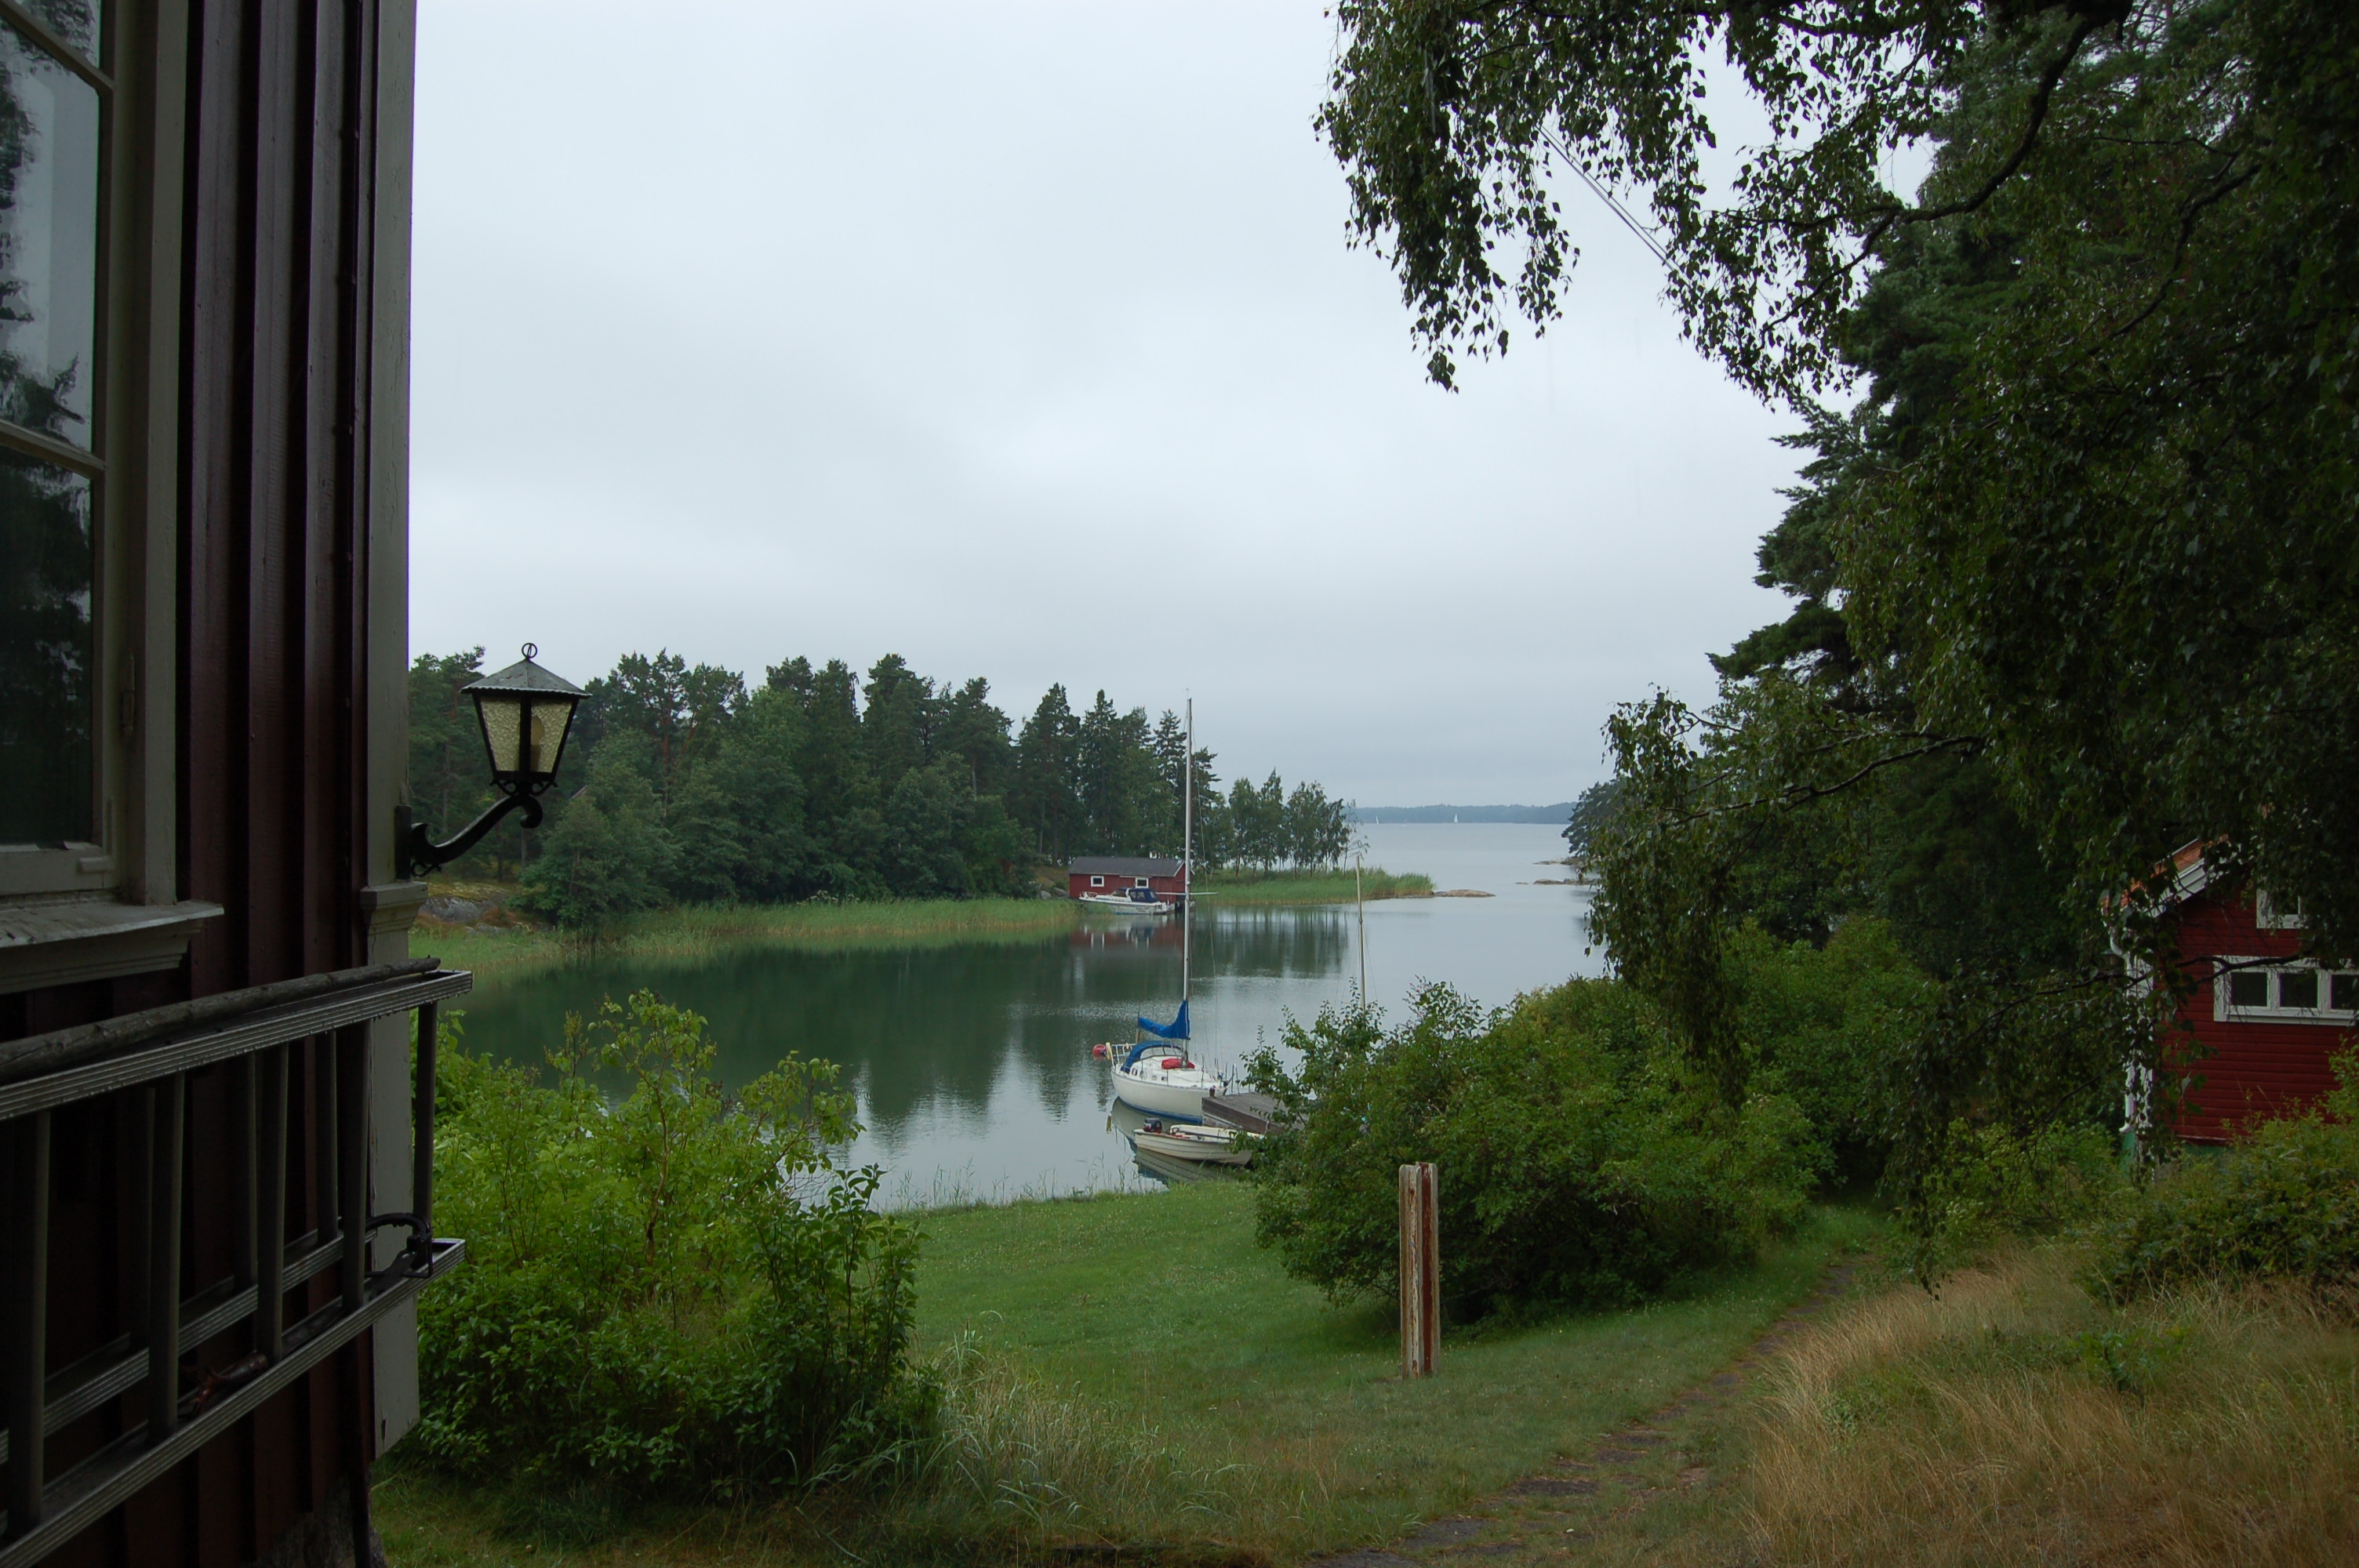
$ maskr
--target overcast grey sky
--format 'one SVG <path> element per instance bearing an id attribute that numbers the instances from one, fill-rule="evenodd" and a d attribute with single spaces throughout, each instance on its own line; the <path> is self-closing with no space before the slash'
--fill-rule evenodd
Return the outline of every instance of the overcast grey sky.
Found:
<path id="1" fill-rule="evenodd" d="M 549 666 L 579 681 L 658 646 L 748 673 L 798 653 L 866 665 L 891 651 L 937 678 L 984 675 L 1018 723 L 1051 681 L 1156 712 L 1190 694 L 1222 774 L 1309 776 L 1365 804 L 1564 800 L 1603 773 L 1599 726 L 1612 704 L 1656 686 L 1708 695 L 1706 654 L 1782 611 L 1750 575 L 1794 460 L 1772 438 L 1793 423 L 1739 394 L 1680 341 L 1651 256 L 1582 191 L 1565 199 L 1583 254 L 1560 324 L 1443 392 L 1426 383 L 1392 277 L 1374 254 L 1346 249 L 1342 175 L 1311 132 L 1334 40 L 1318 1 L 675 5 L 423 0 L 419 65 L 413 408 L 413 652 L 488 645 L 495 666 L 530 637 Z"/>

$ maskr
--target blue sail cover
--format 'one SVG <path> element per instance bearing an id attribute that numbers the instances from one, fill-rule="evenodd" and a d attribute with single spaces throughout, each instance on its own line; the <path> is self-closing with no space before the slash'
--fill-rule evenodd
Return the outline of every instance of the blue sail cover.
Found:
<path id="1" fill-rule="evenodd" d="M 1137 1026 L 1142 1030 L 1161 1039 L 1184 1041 L 1190 1038 L 1189 1021 L 1189 1002 L 1183 1000 L 1174 1022 L 1169 1025 L 1158 1024 L 1143 1016 L 1137 1019 Z"/>

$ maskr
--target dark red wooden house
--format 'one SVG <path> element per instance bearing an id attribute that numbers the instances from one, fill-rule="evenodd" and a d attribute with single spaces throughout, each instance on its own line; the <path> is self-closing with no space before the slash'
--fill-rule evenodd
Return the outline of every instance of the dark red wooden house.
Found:
<path id="1" fill-rule="evenodd" d="M 1151 892 L 1158 899 L 1175 900 L 1185 896 L 1182 861 L 1171 858 L 1082 857 L 1069 861 L 1069 893 L 1077 899 L 1086 896 L 1125 896 L 1135 889 Z"/>
<path id="2" fill-rule="evenodd" d="M 12 319 L 0 324 L 0 1395 L 5 1438 L 0 1568 L 42 1562 L 125 1568 L 349 1563 L 366 1541 L 367 1469 L 417 1419 L 416 1296 L 456 1256 L 386 1217 L 429 1206 L 412 1179 L 431 1123 L 413 1129 L 412 1028 L 469 979 L 407 962 L 410 919 L 425 888 L 401 875 L 394 839 L 406 769 L 408 323 L 414 5 L 408 0 L 0 0 L 0 278 Z"/>
<path id="3" fill-rule="evenodd" d="M 2277 909 L 2267 894 L 2214 882 L 2200 843 L 2180 850 L 2171 862 L 2169 908 L 2182 961 L 2198 984 L 2178 1015 L 2184 1033 L 2174 1053 L 2189 1076 L 2172 1127 L 2180 1138 L 2204 1142 L 2228 1141 L 2246 1121 L 2307 1109 L 2335 1086 L 2330 1058 L 2359 1043 L 2359 971 L 2321 964 L 2302 956 L 2299 913 Z"/>

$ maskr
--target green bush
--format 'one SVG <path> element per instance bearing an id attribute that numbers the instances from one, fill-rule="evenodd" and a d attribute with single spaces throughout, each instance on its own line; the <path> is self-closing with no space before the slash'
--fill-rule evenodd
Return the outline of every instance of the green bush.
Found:
<path id="1" fill-rule="evenodd" d="M 832 1091 L 833 1066 L 790 1057 L 733 1098 L 722 1092 L 703 1019 L 642 991 L 588 1022 L 569 1016 L 566 1048 L 551 1056 L 555 1080 L 466 1054 L 450 1035 L 438 1084 L 437 1227 L 468 1238 L 468 1261 L 420 1298 L 422 1415 L 415 1442 L 427 1458 L 471 1476 L 638 1493 L 690 1490 L 701 1496 L 773 1488 L 875 1463 L 927 1421 L 928 1390 L 908 1369 L 915 1230 L 868 1207 L 879 1173 L 834 1169 L 828 1152 L 855 1133 L 851 1098 Z"/>
<path id="2" fill-rule="evenodd" d="M 1850 1178 L 1875 1175 L 1889 1146 L 1889 1119 L 1879 1090 L 1911 1040 L 1923 1032 L 1934 1000 L 1935 985 L 1908 957 L 1886 921 L 1864 916 L 1842 924 L 1822 948 L 1805 941 L 1783 943 L 1750 925 L 1733 938 L 1729 957 L 1737 995 L 1737 1025 L 1757 1089 L 1788 1095 L 1804 1113 L 1829 1167 Z"/>
<path id="3" fill-rule="evenodd" d="M 2099 1232 L 2089 1283 L 2096 1292 L 2114 1302 L 2203 1280 L 2279 1277 L 2328 1287 L 2359 1283 L 2359 1058 L 2347 1053 L 2334 1064 L 2341 1084 L 2323 1107 L 2304 1116 L 2263 1121 L 2244 1140 L 2217 1154 L 2183 1153 L 2157 1174 L 2138 1198 Z"/>
<path id="4" fill-rule="evenodd" d="M 1903 1227 L 1899 1261 L 1907 1271 L 1929 1281 L 1984 1254 L 2006 1238 L 2045 1238 L 2082 1228 L 2119 1211 L 2132 1192 L 2111 1136 L 2099 1129 L 2060 1122 L 2025 1134 L 1996 1125 L 1973 1126 L 1962 1120 L 1951 1124 L 1920 1188 L 1919 1206 Z"/>
<path id="5" fill-rule="evenodd" d="M 1393 1287 L 1397 1275 L 1397 1166 L 1427 1160 L 1439 1165 L 1443 1294 L 1453 1317 L 1569 1303 L 1624 1303 L 1659 1292 L 1686 1271 L 1747 1256 L 1800 1216 L 1811 1177 L 1806 1125 L 1791 1098 L 1761 1094 L 1731 1109 L 1675 1047 L 1657 1014 L 1625 985 L 1580 979 L 1487 1015 L 1442 984 L 1421 989 L 1408 1024 L 1386 1033 L 1372 1009 L 1324 1010 L 1311 1027 L 1290 1022 L 1285 1039 L 1302 1062 L 1292 1074 L 1266 1049 L 1251 1063 L 1252 1082 L 1286 1103 L 1288 1122 L 1256 1162 L 1258 1236 L 1296 1276 L 1319 1285 L 1333 1299 Z"/>

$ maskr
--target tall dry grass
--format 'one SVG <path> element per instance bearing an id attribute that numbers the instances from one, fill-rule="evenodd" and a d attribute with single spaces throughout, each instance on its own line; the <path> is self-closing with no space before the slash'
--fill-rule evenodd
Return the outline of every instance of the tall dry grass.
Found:
<path id="1" fill-rule="evenodd" d="M 1755 1550 L 1778 1564 L 1969 1565 L 2050 1563 L 2298 1567 L 2359 1563 L 2359 1341 L 2349 1303 L 2288 1289 L 2203 1289 L 2115 1313 L 2099 1306 L 2072 1283 L 2072 1254 L 2028 1249 L 1951 1279 L 1935 1296 L 1908 1286 L 1871 1300 L 1800 1336 L 1769 1370 L 1744 1487 Z"/>

